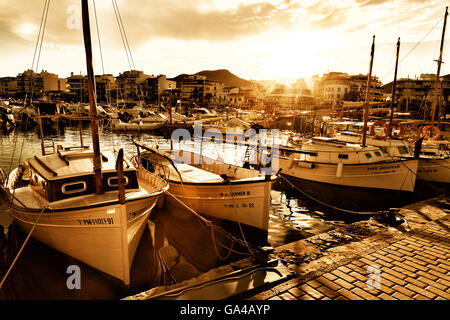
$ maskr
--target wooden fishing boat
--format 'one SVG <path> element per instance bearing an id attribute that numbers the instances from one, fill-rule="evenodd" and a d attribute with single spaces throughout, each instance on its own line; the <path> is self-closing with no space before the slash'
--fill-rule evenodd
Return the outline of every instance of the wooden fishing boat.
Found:
<path id="1" fill-rule="evenodd" d="M 297 150 L 293 150 L 289 157 L 280 157 L 280 166 L 283 174 L 294 176 L 298 178 L 337 185 L 365 188 L 406 191 L 410 192 L 414 190 L 415 178 L 418 163 L 417 159 L 393 159 L 381 152 L 380 148 L 342 143 L 332 138 L 315 138 L 303 144 Z M 289 151 L 280 151 L 286 155 Z"/>
<path id="2" fill-rule="evenodd" d="M 315 138 L 294 149 L 280 148 L 279 163 L 281 174 L 290 185 L 312 197 L 335 206 L 345 206 L 354 210 L 365 207 L 374 209 L 378 205 L 387 205 L 387 198 L 394 199 L 404 193 L 413 192 L 415 184 L 418 164 L 418 159 L 404 158 L 398 158 L 394 159 L 382 152 L 380 148 L 346 143 L 329 138 Z"/>
<path id="3" fill-rule="evenodd" d="M 140 153 L 141 165 L 147 161 L 151 160 L 152 165 L 146 168 L 153 172 L 160 172 L 165 171 L 169 178 L 170 194 L 183 202 L 197 213 L 208 218 L 218 219 L 227 223 L 230 222 L 230 230 L 236 230 L 239 237 L 242 228 L 244 234 L 244 238 L 248 241 L 259 244 L 267 241 L 269 218 L 270 196 L 272 184 L 278 179 L 276 175 L 264 175 L 257 171 L 236 166 L 192 152 L 183 150 L 161 150 L 135 142 L 138 147 L 147 151 Z M 166 197 L 166 201 L 173 201 L 173 197 Z"/>
<path id="4" fill-rule="evenodd" d="M 129 273 L 135 252 L 150 213 L 154 207 L 157 200 L 167 188 L 167 183 L 160 178 L 144 170 L 138 171 L 128 161 L 124 160 L 125 199 L 123 203 L 118 199 L 118 173 L 115 167 L 117 162 L 116 155 L 111 152 L 102 152 L 102 180 L 104 193 L 95 193 L 95 179 L 93 171 L 93 152 L 86 148 L 76 148 L 74 149 L 58 150 L 56 154 L 37 156 L 27 160 L 8 175 L 2 185 L 14 220 L 27 235 L 34 226 L 33 238 L 53 248 L 121 280 L 127 285 L 129 284 Z"/>
<path id="5" fill-rule="evenodd" d="M 423 142 L 417 155 L 419 160 L 417 175 L 417 180 L 432 182 L 450 184 L 450 144 L 448 141 L 434 140 L 423 141 Z M 379 139 L 372 137 L 367 137 L 367 144 L 373 146 L 379 147 L 392 158 L 405 158 L 407 157 L 414 158 L 415 146 L 402 139 Z M 334 136 L 337 140 L 351 143 L 355 143 L 361 139 L 361 135 L 353 132 L 340 132 Z"/>
<path id="6" fill-rule="evenodd" d="M 98 119 L 95 95 L 95 80 L 93 71 L 88 8 L 88 0 L 82 0 L 83 29 L 85 44 L 89 86 L 90 115 L 93 149 L 83 147 L 73 148 L 63 148 L 59 145 L 53 154 L 46 154 L 43 146 L 41 156 L 36 156 L 25 161 L 7 175 L 3 171 L 1 184 L 14 220 L 22 230 L 37 240 L 51 247 L 122 281 L 126 285 L 130 285 L 130 270 L 134 255 L 148 218 L 158 199 L 168 188 L 167 182 L 147 171 L 135 169 L 124 157 L 121 149 L 118 154 L 100 150 L 98 131 Z"/>

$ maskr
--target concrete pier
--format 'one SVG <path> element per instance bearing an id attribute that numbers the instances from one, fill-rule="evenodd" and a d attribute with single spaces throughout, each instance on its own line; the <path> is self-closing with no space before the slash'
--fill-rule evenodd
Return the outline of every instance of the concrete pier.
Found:
<path id="1" fill-rule="evenodd" d="M 131 300 L 174 299 L 217 300 L 395 300 L 448 300 L 450 296 L 450 208 L 449 197 L 441 197 L 418 202 L 402 208 L 394 218 L 380 215 L 364 220 L 345 225 L 327 232 L 278 247 L 269 255 L 270 261 L 277 261 L 277 266 L 270 269 L 263 266 L 255 266 L 262 271 L 249 277 L 236 275 L 240 263 L 248 268 L 250 259 L 245 259 L 213 270 L 203 275 L 172 287 L 156 288 L 124 299 Z M 165 296 L 164 291 L 176 294 Z"/>
<path id="2" fill-rule="evenodd" d="M 450 220 L 448 199 L 432 199 L 404 207 L 399 211 L 407 222 L 395 227 L 384 225 L 372 218 L 365 225 L 360 223 L 359 231 L 367 231 L 367 236 L 357 240 L 351 229 L 336 231 L 350 237 L 348 243 L 332 247 L 321 252 L 320 245 L 326 242 L 326 234 L 280 247 L 275 250 L 275 255 L 282 257 L 285 264 L 290 258 L 293 263 L 287 265 L 296 275 L 280 284 L 249 295 L 244 298 L 254 300 L 450 300 Z M 321 257 L 306 263 L 304 258 L 315 254 Z M 299 256 L 298 262 L 292 259 Z"/>

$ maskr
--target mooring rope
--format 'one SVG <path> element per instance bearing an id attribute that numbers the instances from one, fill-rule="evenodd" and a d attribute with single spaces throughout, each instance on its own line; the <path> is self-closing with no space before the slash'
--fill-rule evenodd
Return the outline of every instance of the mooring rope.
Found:
<path id="1" fill-rule="evenodd" d="M 234 242 L 238 242 L 247 247 L 249 243 L 244 243 L 243 240 L 236 238 L 232 235 L 216 226 L 210 221 L 206 219 L 199 214 L 194 210 L 179 199 L 174 195 L 168 191 L 166 191 L 167 194 L 172 197 L 179 203 L 187 209 L 203 222 L 206 225 L 211 228 L 215 228 L 220 231 L 223 232 L 229 236 L 233 241 Z M 237 251 L 223 244 L 216 240 L 214 243 L 216 242 L 222 246 L 222 247 L 226 248 L 235 253 L 238 254 L 251 256 L 253 254 L 249 253 L 246 253 Z M 216 239 L 215 236 L 214 239 Z"/>
<path id="2" fill-rule="evenodd" d="M 19 251 L 8 270 L 0 283 L 0 290 L 3 286 L 3 285 L 18 259 L 26 245 L 29 239 L 41 217 L 43 213 L 48 207 L 44 207 L 40 213 L 33 226 L 24 242 L 21 247 Z"/>
<path id="3" fill-rule="evenodd" d="M 362 212 L 349 210 L 341 208 L 328 204 L 313 197 L 300 189 L 288 180 L 287 178 L 280 174 L 280 178 L 281 177 L 292 187 L 307 197 L 316 202 L 322 205 L 336 210 L 353 214 L 357 214 L 362 215 L 360 214 L 369 215 L 374 215 L 379 213 L 377 212 Z"/>

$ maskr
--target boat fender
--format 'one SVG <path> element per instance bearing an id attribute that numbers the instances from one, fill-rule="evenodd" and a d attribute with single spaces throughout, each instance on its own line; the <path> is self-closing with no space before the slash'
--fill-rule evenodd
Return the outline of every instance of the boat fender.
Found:
<path id="1" fill-rule="evenodd" d="M 295 160 L 295 155 L 293 152 L 289 157 L 288 161 L 287 168 L 290 169 L 292 168 Z"/>
<path id="2" fill-rule="evenodd" d="M 337 166 L 336 175 L 337 178 L 341 178 L 342 177 L 343 169 L 343 163 L 341 162 L 339 162 Z"/>
<path id="3" fill-rule="evenodd" d="M 315 164 L 311 162 L 307 162 L 301 161 L 299 162 L 297 162 L 297 166 L 305 168 L 312 169 L 314 168 Z"/>
<path id="4" fill-rule="evenodd" d="M 438 128 L 438 127 L 431 125 L 426 125 L 428 126 L 424 126 L 422 130 L 422 133 L 425 139 L 427 139 L 438 140 L 440 136 L 440 131 Z M 428 130 L 430 130 L 430 134 L 432 134 L 433 131 L 437 133 L 432 137 L 430 139 L 430 136 L 428 135 Z"/>

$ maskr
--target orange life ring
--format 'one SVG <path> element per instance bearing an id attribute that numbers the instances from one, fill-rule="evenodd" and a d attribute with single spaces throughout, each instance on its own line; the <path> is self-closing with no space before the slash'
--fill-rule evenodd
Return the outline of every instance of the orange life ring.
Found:
<path id="1" fill-rule="evenodd" d="M 389 127 L 383 120 L 378 120 L 372 124 L 371 129 L 371 135 L 376 139 L 381 139 L 385 140 L 386 139 L 388 135 Z M 379 135 L 376 134 L 375 129 L 376 126 L 381 126 L 379 125 L 384 126 L 384 134 L 383 136 Z"/>
<path id="2" fill-rule="evenodd" d="M 404 138 L 405 130 L 405 129 L 402 122 L 398 121 L 394 121 L 392 124 L 392 126 L 397 126 L 399 130 L 399 132 L 394 135 L 394 134 L 391 128 L 391 138 L 396 139 L 400 138 L 402 139 Z M 389 126 L 387 123 L 388 129 L 388 133 L 389 131 Z"/>
<path id="3" fill-rule="evenodd" d="M 440 136 L 440 131 L 438 128 L 438 127 L 431 125 L 426 125 L 428 126 L 424 126 L 422 130 L 422 133 L 425 139 L 430 139 L 430 136 L 428 135 L 427 131 L 430 130 L 430 133 L 432 133 L 435 129 L 436 133 L 433 137 L 431 137 L 432 140 L 438 140 Z"/>

